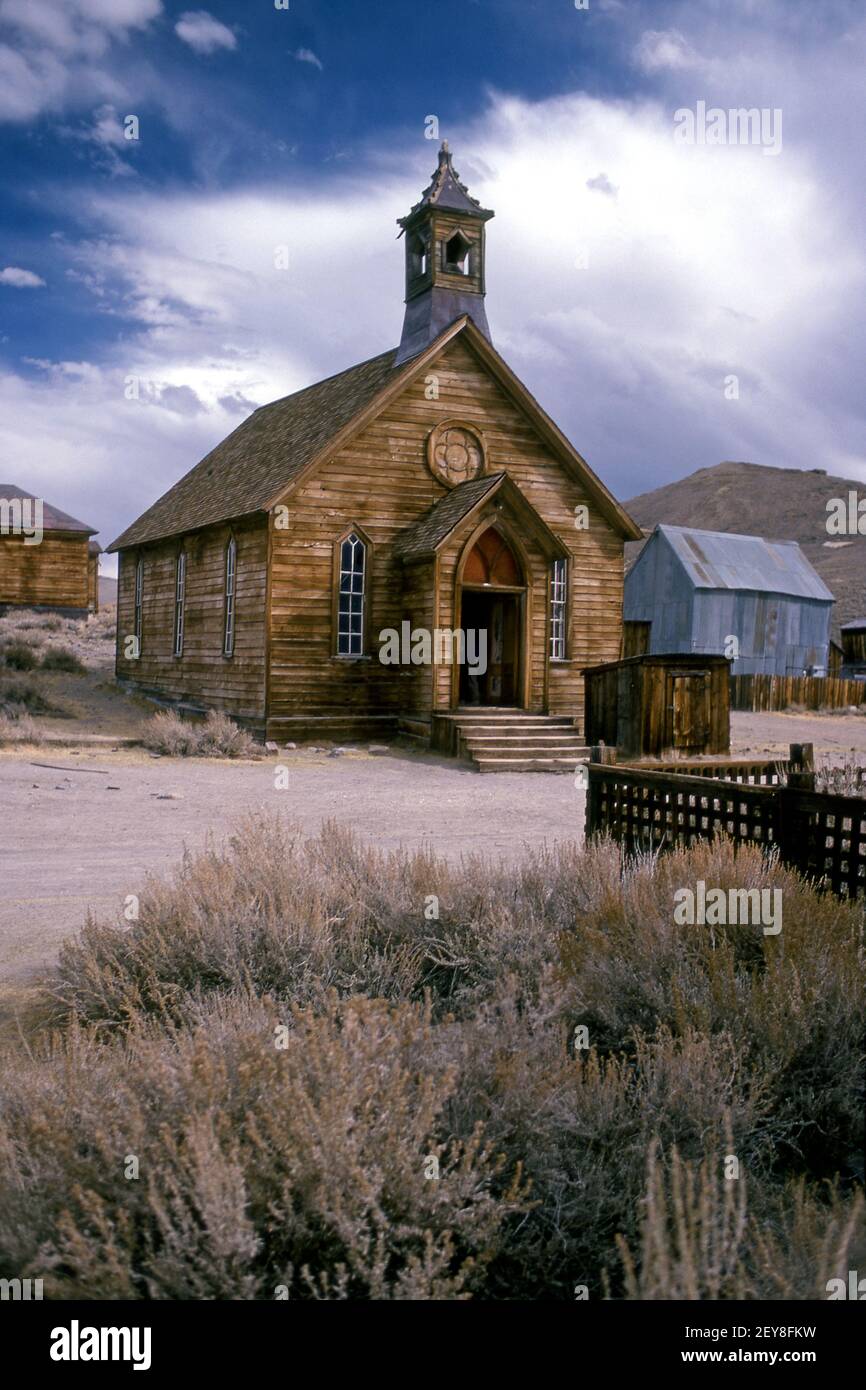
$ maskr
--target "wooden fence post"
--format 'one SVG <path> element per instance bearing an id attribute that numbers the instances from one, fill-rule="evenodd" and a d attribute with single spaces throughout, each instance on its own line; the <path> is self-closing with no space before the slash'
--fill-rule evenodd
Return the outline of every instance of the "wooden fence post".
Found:
<path id="1" fill-rule="evenodd" d="M 811 742 L 806 744 L 789 744 L 789 768 L 787 782 L 788 787 L 794 790 L 814 791 L 816 787 L 816 779 L 814 767 L 814 746 Z"/>
<path id="2" fill-rule="evenodd" d="M 591 762 L 609 765 L 615 765 L 617 758 L 617 748 L 607 746 L 603 743 L 591 747 Z"/>

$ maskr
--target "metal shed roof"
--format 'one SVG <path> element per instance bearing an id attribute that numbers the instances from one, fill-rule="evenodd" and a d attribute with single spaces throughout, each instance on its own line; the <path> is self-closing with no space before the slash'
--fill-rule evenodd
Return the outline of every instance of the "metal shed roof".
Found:
<path id="1" fill-rule="evenodd" d="M 681 562 L 694 587 L 772 593 L 828 602 L 832 602 L 834 597 L 807 559 L 797 543 L 792 541 L 771 541 L 760 537 L 709 531 L 660 524 L 655 528 L 667 541 Z"/>

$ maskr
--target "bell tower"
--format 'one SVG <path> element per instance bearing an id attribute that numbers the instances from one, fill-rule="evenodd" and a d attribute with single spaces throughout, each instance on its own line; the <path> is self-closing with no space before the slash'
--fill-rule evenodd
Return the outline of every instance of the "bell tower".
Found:
<path id="1" fill-rule="evenodd" d="M 422 352 L 453 320 L 466 313 L 487 338 L 491 337 L 485 310 L 485 223 L 494 216 L 472 197 L 454 169 L 447 141 L 443 141 L 436 171 L 418 203 L 398 223 L 405 238 L 406 278 L 406 308 L 400 346 L 394 364 L 399 365 Z"/>

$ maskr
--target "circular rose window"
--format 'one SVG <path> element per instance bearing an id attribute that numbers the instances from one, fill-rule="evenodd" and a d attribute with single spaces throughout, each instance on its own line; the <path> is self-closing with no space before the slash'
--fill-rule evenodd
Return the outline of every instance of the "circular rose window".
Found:
<path id="1" fill-rule="evenodd" d="M 430 468 L 435 477 L 448 486 L 454 486 L 479 476 L 484 469 L 484 446 L 481 437 L 465 426 L 451 422 L 443 422 L 432 431 L 428 441 L 428 460 Z"/>

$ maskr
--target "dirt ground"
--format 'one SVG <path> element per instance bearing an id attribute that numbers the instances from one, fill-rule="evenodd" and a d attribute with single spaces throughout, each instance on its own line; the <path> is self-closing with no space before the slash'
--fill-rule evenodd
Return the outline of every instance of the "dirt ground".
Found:
<path id="1" fill-rule="evenodd" d="M 42 749 L 0 751 L 0 804 L 3 810 L 0 852 L 3 868 L 3 896 L 0 905 L 0 983 L 23 979 L 52 956 L 59 942 L 82 923 L 87 911 L 119 918 L 124 895 L 141 891 L 149 872 L 165 873 L 178 861 L 185 846 L 200 850 L 210 835 L 225 836 L 245 811 L 281 812 L 313 834 L 327 818 L 339 820 L 382 848 L 429 845 L 450 858 L 473 852 L 508 858 L 529 846 L 582 836 L 585 794 L 575 788 L 571 775 L 521 774 L 480 775 L 446 758 L 395 751 L 385 757 L 350 751 L 338 757 L 302 751 L 269 756 L 258 762 L 153 757 L 142 751 Z M 289 769 L 288 788 L 275 789 L 275 773 L 279 764 Z"/>
<path id="2" fill-rule="evenodd" d="M 26 981 L 52 958 L 60 941 L 76 931 L 88 912 L 118 919 L 125 894 L 141 892 L 149 874 L 169 872 L 185 849 L 202 849 L 209 836 L 224 837 L 245 811 L 280 811 L 314 834 L 325 819 L 337 819 L 382 848 L 429 845 L 450 858 L 474 851 L 505 859 L 544 842 L 582 838 L 586 800 L 570 775 L 504 774 L 482 776 L 450 760 L 394 749 L 385 757 L 352 750 L 336 757 L 301 749 L 252 761 L 158 758 L 139 748 L 112 747 L 112 740 L 136 735 L 150 710 L 115 691 L 100 660 L 86 677 L 50 677 L 78 717 L 37 721 L 45 733 L 105 739 L 104 747 L 11 746 L 0 750 L 0 856 L 3 890 L 0 906 L 0 1013 Z M 866 717 L 854 715 L 733 714 L 731 751 L 736 755 L 785 754 L 790 742 L 813 742 L 820 761 L 837 764 L 852 756 L 866 764 Z M 276 790 L 275 771 L 279 763 L 289 768 L 289 788 Z"/>
<path id="3" fill-rule="evenodd" d="M 789 743 L 814 743 L 816 760 L 823 764 L 838 765 L 848 759 L 866 765 L 866 715 L 841 713 L 836 715 L 734 712 L 731 716 L 731 748 L 733 756 L 787 754 Z"/>

